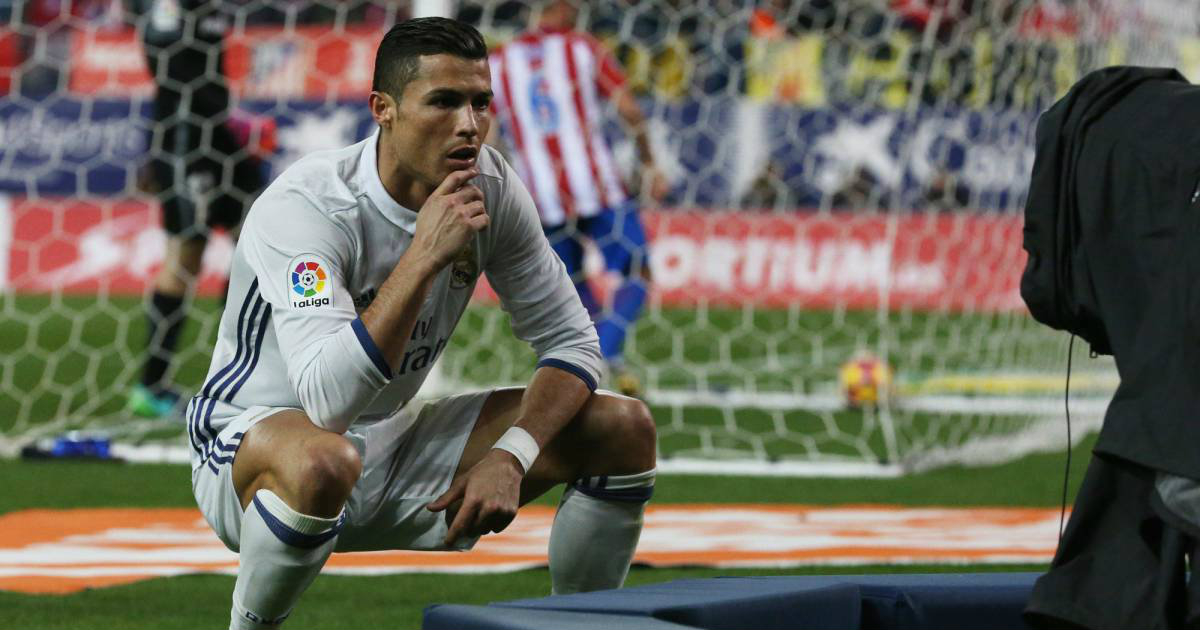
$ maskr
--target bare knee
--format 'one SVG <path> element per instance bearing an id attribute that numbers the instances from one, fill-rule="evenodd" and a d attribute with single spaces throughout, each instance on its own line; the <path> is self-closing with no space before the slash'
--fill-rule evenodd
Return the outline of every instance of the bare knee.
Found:
<path id="1" fill-rule="evenodd" d="M 358 453 L 348 440 L 338 434 L 327 433 L 309 441 L 304 447 L 301 460 L 296 463 L 296 471 L 291 480 L 292 492 L 298 504 L 292 507 L 301 512 L 318 516 L 332 516 L 337 514 L 348 499 L 362 471 L 362 462 Z"/>
<path id="2" fill-rule="evenodd" d="M 305 514 L 323 517 L 336 516 L 341 510 L 361 474 L 362 462 L 358 452 L 345 436 L 317 428 L 300 410 L 286 410 L 260 421 L 246 432 L 233 464 L 233 480 L 244 509 L 248 506 L 256 493 L 262 489 L 272 490 L 292 508 Z"/>
<path id="3" fill-rule="evenodd" d="M 597 410 L 602 417 L 598 428 L 602 431 L 605 448 L 599 449 L 610 470 L 602 471 L 610 474 L 624 474 L 640 472 L 654 468 L 656 464 L 657 439 L 655 422 L 646 404 L 637 399 L 620 396 L 605 396 L 601 409 Z"/>
<path id="4" fill-rule="evenodd" d="M 639 399 L 625 399 L 625 408 L 623 412 L 623 423 L 629 435 L 630 445 L 636 456 L 641 470 L 648 470 L 655 467 L 656 463 L 657 439 L 657 433 L 655 421 L 647 405 Z"/>
<path id="5" fill-rule="evenodd" d="M 656 465 L 657 440 L 655 423 L 649 409 L 639 400 L 609 393 L 598 393 L 592 395 L 572 422 L 546 447 L 523 484 L 522 502 L 531 500 L 557 483 L 573 482 L 583 477 L 602 475 L 612 476 L 638 474 L 654 469 Z"/>

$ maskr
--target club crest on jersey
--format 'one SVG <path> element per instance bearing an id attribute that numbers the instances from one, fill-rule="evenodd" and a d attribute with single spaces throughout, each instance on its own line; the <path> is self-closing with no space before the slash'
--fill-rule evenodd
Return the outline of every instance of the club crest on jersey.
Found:
<path id="1" fill-rule="evenodd" d="M 291 299 L 293 307 L 298 308 L 328 306 L 332 304 L 332 287 L 326 270 L 327 266 L 322 264 L 320 260 L 312 256 L 301 256 L 293 260 L 290 264 L 289 279 L 291 287 Z"/>
<path id="2" fill-rule="evenodd" d="M 461 250 L 451 266 L 450 277 L 450 286 L 454 289 L 462 289 L 467 287 L 475 278 L 478 274 L 478 266 L 475 260 L 474 249 L 470 244 Z"/>

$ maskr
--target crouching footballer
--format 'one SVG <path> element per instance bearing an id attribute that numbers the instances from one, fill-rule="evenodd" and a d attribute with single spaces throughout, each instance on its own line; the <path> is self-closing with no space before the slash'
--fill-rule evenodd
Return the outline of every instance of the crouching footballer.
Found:
<path id="1" fill-rule="evenodd" d="M 231 628 L 267 628 L 281 625 L 334 550 L 469 550 L 481 536 L 505 529 L 521 505 L 559 484 L 568 483 L 548 541 L 552 591 L 564 593 L 619 587 L 627 574 L 655 479 L 656 428 L 644 403 L 595 389 L 602 361 L 594 328 L 560 261 L 545 240 L 531 196 L 499 153 L 481 142 L 489 130 L 492 92 L 486 46 L 479 33 L 463 23 L 436 17 L 401 22 L 388 32 L 378 48 L 369 108 L 379 128 L 369 139 L 345 148 L 308 155 L 283 172 L 256 201 L 246 219 L 234 258 L 228 298 L 207 380 L 187 408 L 194 494 L 206 519 L 224 543 L 241 557 L 232 599 Z M 410 403 L 461 317 L 480 275 L 486 273 L 518 337 L 533 345 L 539 364 L 527 387 L 467 393 L 422 404 Z"/>

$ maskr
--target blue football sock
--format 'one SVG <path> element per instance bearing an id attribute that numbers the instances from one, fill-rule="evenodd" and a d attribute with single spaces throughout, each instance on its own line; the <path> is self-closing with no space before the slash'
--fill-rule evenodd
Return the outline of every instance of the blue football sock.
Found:
<path id="1" fill-rule="evenodd" d="M 596 324 L 602 354 L 608 362 L 619 362 L 622 356 L 624 343 L 628 330 L 635 322 L 647 295 L 647 291 L 642 278 L 627 278 L 614 293 L 611 311 L 607 312 Z"/>

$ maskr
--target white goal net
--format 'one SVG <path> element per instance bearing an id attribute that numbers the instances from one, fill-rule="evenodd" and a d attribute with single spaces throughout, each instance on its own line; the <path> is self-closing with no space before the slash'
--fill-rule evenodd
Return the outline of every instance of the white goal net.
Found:
<path id="1" fill-rule="evenodd" d="M 1067 341 L 1029 319 L 1019 298 L 1022 214 L 1037 116 L 1086 71 L 1114 63 L 1172 65 L 1200 77 L 1200 30 L 1186 3 L 1102 0 L 716 0 L 694 3 L 645 0 L 581 4 L 577 27 L 597 37 L 620 64 L 646 116 L 652 153 L 672 185 L 664 200 L 639 209 L 649 237 L 651 285 L 646 303 L 625 344 L 625 362 L 658 420 L 662 469 L 704 473 L 892 475 L 948 463 L 989 464 L 1064 444 L 1062 414 Z M 152 445 L 163 459 L 184 439 L 182 422 L 134 417 L 126 400 L 142 371 L 148 336 L 144 303 L 166 251 L 157 195 L 143 187 L 155 94 L 142 38 L 155 10 L 149 0 L 0 3 L 0 453 L 7 455 L 74 429 L 128 444 Z M 540 15 L 538 2 L 243 1 L 224 3 L 223 66 L 204 69 L 225 76 L 247 154 L 257 154 L 269 178 L 306 152 L 354 143 L 373 129 L 365 103 L 376 44 L 389 25 L 415 13 L 441 12 L 472 22 L 494 46 L 518 36 Z M 524 382 L 535 367 L 532 351 L 511 337 L 506 316 L 484 287 L 451 342 L 425 395 Z M 220 231 L 210 234 L 201 272 L 186 296 L 188 319 L 166 377 L 186 395 L 196 390 L 207 369 L 232 242 Z M 1095 429 L 1116 380 L 1110 361 L 1092 360 L 1077 346 L 1071 416 Z M 605 129 L 627 186 L 637 193 L 635 147 L 611 103 Z M 597 296 L 609 296 L 619 282 L 590 247 L 584 261 Z M 847 405 L 848 395 L 882 398 L 877 404 Z"/>

